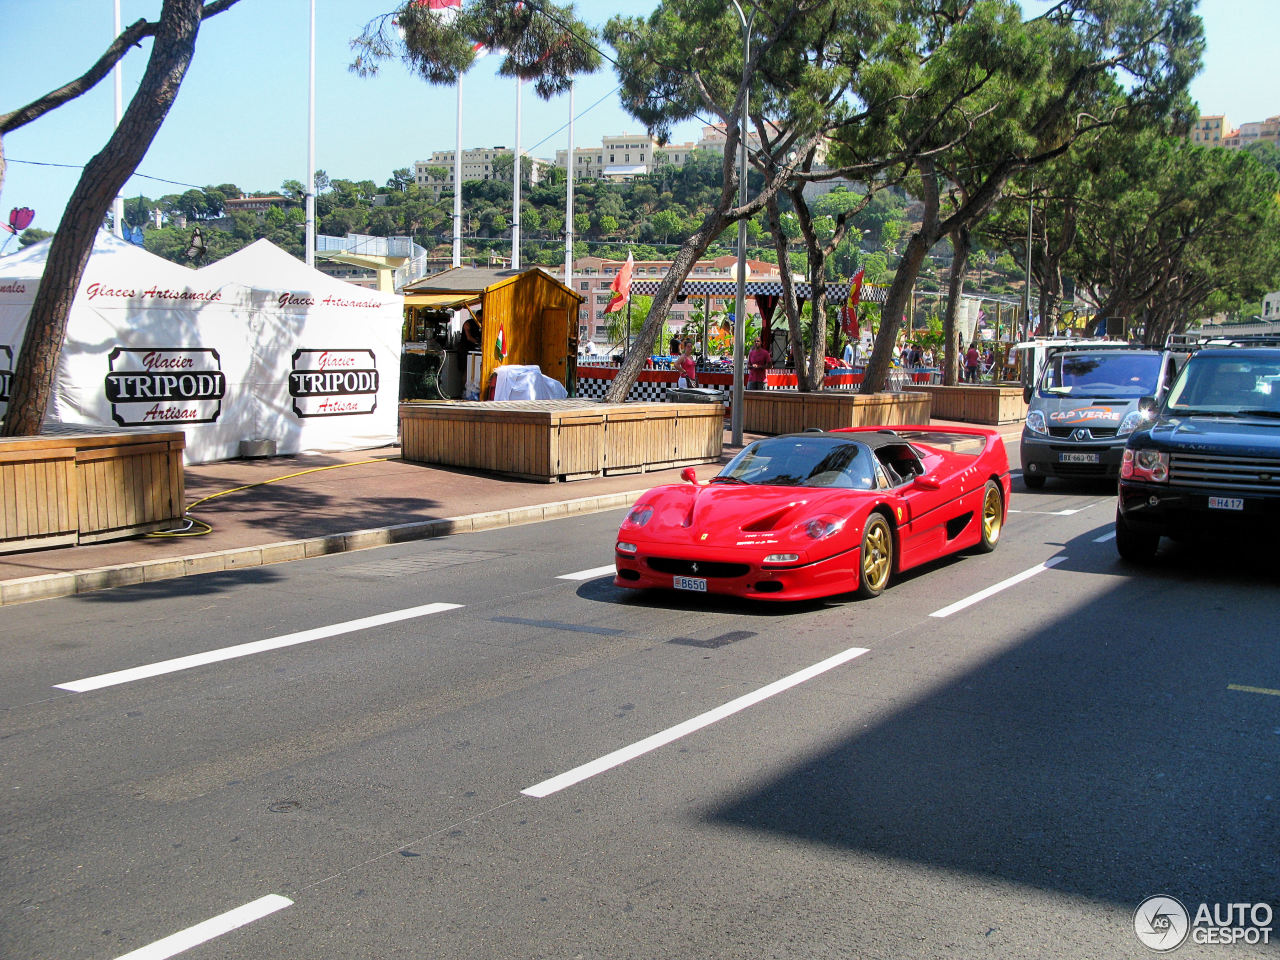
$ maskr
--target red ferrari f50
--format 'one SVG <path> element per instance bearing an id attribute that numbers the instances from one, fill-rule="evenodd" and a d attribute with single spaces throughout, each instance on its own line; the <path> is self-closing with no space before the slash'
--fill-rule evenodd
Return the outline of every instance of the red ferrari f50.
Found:
<path id="1" fill-rule="evenodd" d="M 645 493 L 623 519 L 616 542 L 616 585 L 631 588 L 659 588 L 735 595 L 757 599 L 794 600 L 851 592 L 863 598 L 880 595 L 893 574 L 966 548 L 988 553 L 996 547 L 1007 512 L 1011 489 L 1008 461 L 1000 434 L 980 428 L 910 426 L 893 429 L 858 428 L 777 436 L 752 442 L 707 483 L 698 483 L 692 467 L 683 472 L 686 483 L 660 486 Z"/>

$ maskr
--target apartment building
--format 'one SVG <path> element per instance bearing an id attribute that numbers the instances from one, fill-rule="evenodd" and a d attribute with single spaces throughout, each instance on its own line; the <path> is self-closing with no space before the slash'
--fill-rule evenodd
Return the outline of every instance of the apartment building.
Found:
<path id="1" fill-rule="evenodd" d="M 1224 115 L 1206 115 L 1200 117 L 1195 123 L 1190 131 L 1189 138 L 1196 145 L 1223 146 L 1223 140 L 1232 131 Z"/>
<path id="2" fill-rule="evenodd" d="M 434 151 L 428 161 L 414 161 L 415 184 L 420 188 L 430 189 L 437 199 L 442 193 L 453 194 L 456 150 Z M 462 152 L 462 182 L 494 179 L 494 164 L 498 157 L 511 157 L 513 150 L 504 146 L 466 149 Z M 540 182 L 544 172 L 551 164 L 547 161 L 534 158 L 531 176 L 532 183 Z M 441 168 L 444 172 L 444 179 L 435 179 L 430 174 L 431 168 Z"/>
<path id="3" fill-rule="evenodd" d="M 600 146 L 574 148 L 574 180 L 602 179 L 623 183 L 638 175 L 653 173 L 661 162 L 677 166 L 687 163 L 695 151 L 702 150 L 722 154 L 727 137 L 724 125 L 706 125 L 697 141 L 662 146 L 649 136 L 625 134 L 603 138 Z M 555 165 L 564 170 L 567 166 L 567 149 L 556 152 Z M 753 134 L 747 138 L 753 148 L 758 145 L 759 139 Z"/>
<path id="4" fill-rule="evenodd" d="M 1244 123 L 1224 137 L 1223 145 L 1232 148 L 1239 149 L 1247 147 L 1252 143 L 1267 142 L 1280 148 L 1280 114 L 1261 121 Z"/>
<path id="5" fill-rule="evenodd" d="M 584 297 L 579 314 L 579 341 L 584 347 L 589 340 L 602 352 L 612 346 L 607 332 L 610 319 L 604 312 L 613 295 L 610 286 L 625 261 L 583 256 L 574 261 L 571 286 Z M 733 254 L 696 262 L 687 280 L 731 280 L 736 278 L 737 259 Z M 673 305 L 668 321 L 669 327 L 678 328 L 692 321 L 691 314 L 707 308 L 704 298 L 698 297 Z M 672 261 L 635 261 L 632 282 L 644 280 L 660 281 L 669 271 Z M 747 260 L 747 280 L 779 279 L 780 273 L 778 265 L 767 261 Z M 733 311 L 734 297 L 710 297 L 710 310 L 720 312 Z M 563 268 L 551 272 L 563 279 Z"/>

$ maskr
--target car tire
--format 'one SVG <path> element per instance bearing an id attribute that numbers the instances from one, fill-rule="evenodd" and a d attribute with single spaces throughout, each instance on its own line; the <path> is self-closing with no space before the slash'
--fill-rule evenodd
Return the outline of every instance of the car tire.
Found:
<path id="1" fill-rule="evenodd" d="M 1159 543 L 1159 535 L 1136 531 L 1126 522 L 1122 514 L 1117 510 L 1115 525 L 1115 542 L 1118 553 L 1123 560 L 1135 564 L 1148 564 L 1154 559 Z"/>
<path id="2" fill-rule="evenodd" d="M 893 532 L 888 522 L 882 514 L 872 512 L 865 525 L 859 554 L 858 573 L 858 583 L 854 594 L 860 599 L 867 599 L 879 596 L 887 586 L 893 566 L 894 549 Z"/>
<path id="3" fill-rule="evenodd" d="M 1024 485 L 1029 489 L 1037 490 L 1043 488 L 1046 482 L 1046 478 L 1042 475 L 1038 474 L 1029 474 L 1024 470 L 1022 477 Z"/>
<path id="4" fill-rule="evenodd" d="M 995 480 L 989 480 L 984 487 L 980 517 L 981 537 L 974 550 L 980 553 L 990 553 L 995 549 L 1001 534 L 1004 517 L 1004 505 L 1003 494 L 1000 486 Z"/>

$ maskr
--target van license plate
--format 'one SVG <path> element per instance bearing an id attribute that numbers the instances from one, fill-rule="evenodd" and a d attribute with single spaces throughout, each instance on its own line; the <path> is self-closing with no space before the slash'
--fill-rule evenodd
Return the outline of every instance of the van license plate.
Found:
<path id="1" fill-rule="evenodd" d="M 1095 452 L 1067 452 L 1065 453 L 1060 453 L 1058 459 L 1060 463 L 1079 463 L 1096 464 L 1100 462 L 1100 455 Z"/>
<path id="2" fill-rule="evenodd" d="M 694 578 L 678 576 L 673 578 L 673 585 L 675 589 L 699 592 L 707 592 L 707 580 L 704 578 Z"/>
<path id="3" fill-rule="evenodd" d="M 1208 499 L 1208 507 L 1211 509 L 1217 509 L 1241 511 L 1244 509 L 1244 502 L 1242 498 L 1230 498 L 1226 497 L 1210 496 Z"/>

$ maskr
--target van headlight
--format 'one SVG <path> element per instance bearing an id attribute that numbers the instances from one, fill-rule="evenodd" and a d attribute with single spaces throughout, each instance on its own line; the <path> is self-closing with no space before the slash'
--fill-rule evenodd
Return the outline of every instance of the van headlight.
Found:
<path id="1" fill-rule="evenodd" d="M 1027 415 L 1025 422 L 1026 429 L 1034 433 L 1044 435 L 1048 435 L 1048 430 L 1043 412 L 1039 410 L 1032 410 Z"/>
<path id="2" fill-rule="evenodd" d="M 1150 419 L 1148 413 L 1143 410 L 1135 410 L 1127 414 L 1123 419 L 1117 431 L 1117 436 L 1122 437 L 1127 436 L 1136 430 L 1141 428 Z"/>

